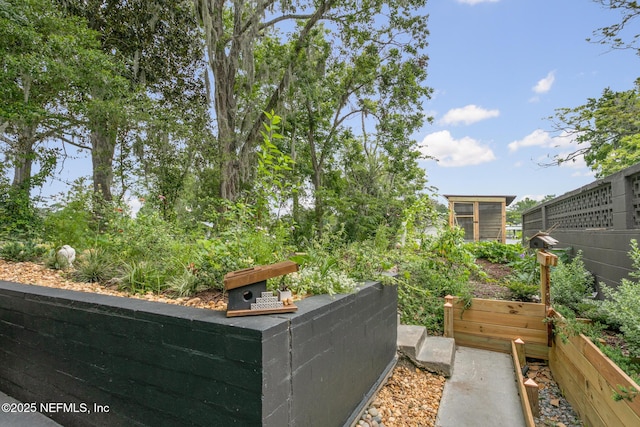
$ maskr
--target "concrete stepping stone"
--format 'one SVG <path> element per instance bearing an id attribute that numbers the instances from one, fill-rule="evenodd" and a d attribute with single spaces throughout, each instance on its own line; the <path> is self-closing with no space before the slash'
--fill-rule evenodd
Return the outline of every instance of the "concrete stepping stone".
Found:
<path id="1" fill-rule="evenodd" d="M 428 336 L 425 328 L 421 326 L 411 325 L 398 325 L 398 331 L 397 346 L 400 353 L 408 357 L 417 366 L 432 372 L 449 378 L 452 374 L 456 348 L 455 339 L 451 338 L 436 336 Z"/>

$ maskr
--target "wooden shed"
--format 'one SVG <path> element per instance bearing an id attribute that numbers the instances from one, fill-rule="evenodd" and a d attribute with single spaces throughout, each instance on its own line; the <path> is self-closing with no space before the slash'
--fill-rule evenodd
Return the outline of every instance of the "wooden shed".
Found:
<path id="1" fill-rule="evenodd" d="M 470 241 L 496 240 L 505 243 L 506 241 L 506 207 L 512 203 L 516 196 L 494 195 L 495 196 L 483 195 L 445 195 L 449 203 L 449 226 L 457 225 L 464 229 L 465 233 L 465 240 Z"/>

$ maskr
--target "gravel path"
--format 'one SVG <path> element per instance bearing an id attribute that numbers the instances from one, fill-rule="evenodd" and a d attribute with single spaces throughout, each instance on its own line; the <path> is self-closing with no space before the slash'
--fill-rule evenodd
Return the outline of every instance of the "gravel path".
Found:
<path id="1" fill-rule="evenodd" d="M 399 360 L 392 374 L 375 398 L 360 420 L 359 425 L 366 427 L 435 426 L 436 419 L 445 382 L 445 378 L 417 368 L 405 358 Z"/>
<path id="2" fill-rule="evenodd" d="M 528 361 L 529 370 L 526 375 L 535 381 L 539 387 L 539 396 L 540 416 L 535 418 L 536 426 L 541 427 L 555 426 L 558 427 L 582 427 L 583 425 L 581 421 L 567 400 L 563 397 L 562 393 L 557 384 L 553 379 L 550 369 L 545 362 L 536 362 Z"/>

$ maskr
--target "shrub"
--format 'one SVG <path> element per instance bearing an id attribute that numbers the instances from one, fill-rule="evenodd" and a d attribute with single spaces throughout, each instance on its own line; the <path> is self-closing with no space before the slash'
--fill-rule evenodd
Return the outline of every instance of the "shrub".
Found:
<path id="1" fill-rule="evenodd" d="M 188 267 L 183 270 L 181 274 L 171 277 L 167 282 L 167 290 L 179 297 L 189 296 L 205 288 L 198 282 L 197 276 Z"/>
<path id="2" fill-rule="evenodd" d="M 93 244 L 99 228 L 99 223 L 98 219 L 104 217 L 104 210 L 111 207 L 111 204 L 104 202 L 96 204 L 96 197 L 92 188 L 83 177 L 74 182 L 70 192 L 51 197 L 54 202 L 45 211 L 43 224 L 44 232 L 44 238 L 56 246 L 61 246 L 67 244 L 79 250 L 89 247 Z M 98 213 L 96 207 L 102 208 Z"/>
<path id="3" fill-rule="evenodd" d="M 538 284 L 533 284 L 519 281 L 515 280 L 509 280 L 504 284 L 511 292 L 513 299 L 517 301 L 532 301 L 534 296 L 539 295 L 540 285 Z"/>
<path id="4" fill-rule="evenodd" d="M 117 274 L 117 270 L 116 265 L 110 254 L 99 248 L 97 249 L 90 249 L 83 252 L 78 256 L 74 264 L 75 269 L 71 276 L 76 280 L 83 282 L 89 282 L 104 283 L 114 278 Z"/>
<path id="5" fill-rule="evenodd" d="M 468 247 L 476 258 L 482 258 L 494 263 L 506 264 L 508 263 L 517 261 L 520 255 L 525 251 L 521 244 L 507 244 L 496 241 L 479 241 L 477 242 L 467 243 Z"/>
<path id="6" fill-rule="evenodd" d="M 25 242 L 13 241 L 6 242 L 0 246 L 0 258 L 10 261 L 19 262 L 34 261 L 42 257 L 46 253 L 48 249 L 46 245 L 39 244 L 30 240 Z"/>
<path id="7" fill-rule="evenodd" d="M 602 307 L 604 311 L 610 319 L 619 324 L 630 351 L 636 356 L 640 356 L 640 280 L 640 251 L 636 240 L 632 240 L 629 255 L 632 260 L 633 271 L 628 275 L 637 281 L 622 278 L 621 284 L 616 288 L 609 287 L 601 283 L 601 288 L 608 299 L 602 303 Z"/>
<path id="8" fill-rule="evenodd" d="M 117 279 L 121 288 L 133 293 L 144 293 L 149 292 L 160 293 L 166 286 L 166 277 L 163 276 L 162 272 L 158 270 L 157 266 L 150 262 L 146 261 L 125 262 L 123 265 L 124 274 Z"/>
<path id="9" fill-rule="evenodd" d="M 512 269 L 512 274 L 506 280 L 532 285 L 534 284 L 539 285 L 540 275 L 539 265 L 537 262 L 537 257 L 535 252 L 531 251 L 523 251 L 516 259 L 508 264 Z"/>
<path id="10" fill-rule="evenodd" d="M 443 330 L 443 297 L 449 294 L 460 297 L 464 300 L 470 300 L 472 295 L 469 280 L 471 275 L 479 270 L 475 264 L 473 255 L 464 243 L 464 234 L 461 229 L 446 227 L 436 235 L 424 240 L 420 251 L 403 253 L 403 260 L 399 267 L 400 272 L 398 288 L 399 307 L 402 322 L 408 324 L 419 324 L 424 326 L 433 334 L 441 334 Z"/>
<path id="11" fill-rule="evenodd" d="M 35 206 L 35 200 L 30 199 L 29 188 L 15 187 L 9 184 L 4 174 L 4 165 L 0 165 L 0 219 L 0 239 L 33 239 L 41 236 L 42 224 L 42 219 L 39 211 Z"/>
<path id="12" fill-rule="evenodd" d="M 302 268 L 299 272 L 290 274 L 285 277 L 284 284 L 294 292 L 301 295 L 326 294 L 332 295 L 337 294 L 354 292 L 358 283 L 344 272 L 332 268 L 327 264 L 324 269 L 316 265 L 309 265 Z"/>
<path id="13" fill-rule="evenodd" d="M 592 289 L 594 280 L 592 275 L 585 267 L 582 258 L 582 253 L 580 250 L 571 262 L 564 262 L 560 261 L 556 267 L 551 271 L 550 280 L 550 293 L 551 301 L 554 306 L 562 305 L 568 307 L 576 313 L 584 309 L 583 302 Z"/>

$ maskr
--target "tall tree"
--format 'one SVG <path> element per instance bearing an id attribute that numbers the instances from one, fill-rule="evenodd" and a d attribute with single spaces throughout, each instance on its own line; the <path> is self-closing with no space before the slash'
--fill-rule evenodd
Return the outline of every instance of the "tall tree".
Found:
<path id="1" fill-rule="evenodd" d="M 214 105 L 221 162 L 220 196 L 233 200 L 238 196 L 245 182 L 251 177 L 252 159 L 258 143 L 263 111 L 278 110 L 304 62 L 304 49 L 316 34 L 315 30 L 321 22 L 326 22 L 336 50 L 364 47 L 366 41 L 374 42 L 373 37 L 386 36 L 379 42 L 391 46 L 399 42 L 406 45 L 411 37 L 421 32 L 426 35 L 425 18 L 417 16 L 416 9 L 425 4 L 424 0 L 401 2 L 378 0 L 353 1 L 349 0 L 322 0 L 318 2 L 296 1 L 276 2 L 269 0 L 259 0 L 255 2 L 233 2 L 221 0 L 194 0 L 207 38 L 207 56 L 213 77 Z M 258 64 L 254 55 L 265 38 L 283 40 L 282 45 L 287 45 L 284 55 L 276 61 L 263 61 Z M 287 31 L 278 34 L 277 29 Z M 266 74 L 267 80 L 259 79 Z"/>
<path id="2" fill-rule="evenodd" d="M 633 90 L 614 92 L 608 88 L 604 90 L 602 95 L 599 99 L 592 98 L 588 99 L 587 103 L 579 107 L 557 109 L 555 116 L 551 118 L 555 129 L 573 136 L 577 144 L 582 146 L 569 154 L 553 159 L 558 163 L 573 161 L 580 156 L 584 156 L 585 161 L 598 177 L 606 176 L 611 174 L 640 161 L 640 79 L 637 79 Z"/>
<path id="3" fill-rule="evenodd" d="M 366 37 L 355 37 L 338 50 L 332 50 L 330 41 L 324 39 L 325 32 L 319 27 L 314 38 L 305 46 L 292 90 L 291 104 L 285 102 L 285 109 L 293 111 L 289 114 L 292 131 L 304 142 L 295 149 L 301 153 L 298 168 L 308 170 L 306 178 L 312 186 L 316 229 L 322 231 L 325 205 L 341 206 L 343 220 L 351 222 L 358 229 L 374 231 L 378 224 L 361 227 L 366 219 L 378 221 L 382 218 L 389 218 L 396 200 L 413 195 L 424 186 L 424 171 L 417 166 L 418 151 L 411 135 L 423 123 L 422 100 L 431 93 L 424 85 L 427 57 L 419 52 L 424 45 L 427 33 L 419 20 L 406 21 L 403 27 L 409 34 L 413 32 L 411 47 L 397 39 L 392 43 L 387 40 L 389 28 L 366 29 Z"/>
<path id="4" fill-rule="evenodd" d="M 0 116 L 1 140 L 6 146 L 7 156 L 14 166 L 13 186 L 28 191 L 32 185 L 32 166 L 35 161 L 40 161 L 40 171 L 37 176 L 38 180 L 44 179 L 55 164 L 57 153 L 55 149 L 47 149 L 38 144 L 48 139 L 63 139 L 80 122 L 76 112 L 82 93 L 89 86 L 95 87 L 102 84 L 116 86 L 113 73 L 114 65 L 101 53 L 96 33 L 88 29 L 84 20 L 65 16 L 48 0 L 1 1 L 0 6 L 0 51 L 4 52 L 0 58 Z"/>
<path id="5" fill-rule="evenodd" d="M 170 108 L 188 109 L 197 104 L 200 112 L 204 111 L 200 106 L 204 105 L 204 86 L 201 65 L 202 57 L 202 40 L 190 0 L 57 0 L 69 13 L 85 17 L 92 29 L 99 32 L 103 50 L 127 65 L 123 75 L 129 82 L 128 93 L 104 91 L 93 92 L 88 95 L 97 101 L 94 108 L 87 109 L 86 114 L 89 122 L 87 138 L 91 146 L 94 189 L 107 200 L 112 199 L 113 163 L 117 145 L 130 146 L 134 136 L 144 137 L 144 125 L 142 121 L 151 116 L 148 109 L 160 107 L 164 111 Z"/>

